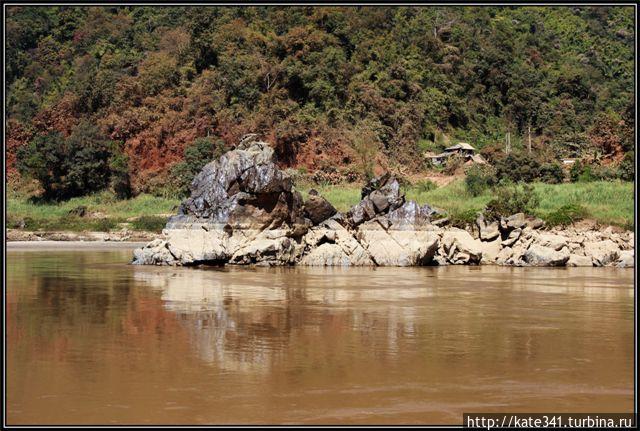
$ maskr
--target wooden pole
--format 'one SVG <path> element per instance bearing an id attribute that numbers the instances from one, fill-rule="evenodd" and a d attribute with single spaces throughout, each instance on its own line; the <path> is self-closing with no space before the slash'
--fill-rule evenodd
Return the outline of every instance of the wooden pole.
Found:
<path id="1" fill-rule="evenodd" d="M 532 150 L 531 139 L 531 127 L 529 123 L 528 130 L 528 149 L 530 155 Z"/>

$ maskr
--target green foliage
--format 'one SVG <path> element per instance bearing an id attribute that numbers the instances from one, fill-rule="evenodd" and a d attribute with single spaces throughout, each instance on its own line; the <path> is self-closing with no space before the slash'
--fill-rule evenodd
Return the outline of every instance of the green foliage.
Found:
<path id="1" fill-rule="evenodd" d="M 539 173 L 541 181 L 550 184 L 558 184 L 564 182 L 564 172 L 561 165 L 556 162 L 548 163 L 541 165 Z"/>
<path id="2" fill-rule="evenodd" d="M 588 212 L 584 206 L 577 204 L 566 204 L 547 214 L 543 217 L 548 226 L 552 227 L 555 226 L 566 226 L 583 219 L 588 216 Z"/>
<path id="3" fill-rule="evenodd" d="M 581 161 L 580 160 L 576 160 L 572 165 L 570 169 L 569 174 L 571 182 L 575 182 L 579 181 L 580 177 L 583 173 L 585 169 L 585 167 Z"/>
<path id="4" fill-rule="evenodd" d="M 276 152 L 282 162 L 295 165 L 303 147 L 316 138 L 330 146 L 353 143 L 367 155 L 372 153 L 350 137 L 365 119 L 374 125 L 376 150 L 393 161 L 412 167 L 421 167 L 420 151 L 442 149 L 447 143 L 446 136 L 464 137 L 482 149 L 496 146 L 510 130 L 515 150 L 530 127 L 534 138 L 549 144 L 554 156 L 596 150 L 608 157 L 633 150 L 635 125 L 634 76 L 635 43 L 634 9 L 626 6 L 544 7 L 342 7 L 162 7 L 9 6 L 6 15 L 6 60 L 7 116 L 43 135 L 52 129 L 67 130 L 82 116 L 106 128 L 111 138 L 124 142 L 129 150 L 132 183 L 137 184 L 138 177 L 175 162 L 189 133 L 208 130 L 230 142 L 250 130 L 274 137 Z M 162 157 L 157 154 L 169 154 L 153 167 L 146 166 L 147 157 Z M 363 170 L 370 174 L 370 158 L 358 157 Z M 21 145 L 31 138 L 18 137 Z"/>
<path id="5" fill-rule="evenodd" d="M 102 136 L 96 127 L 83 120 L 66 140 L 57 132 L 37 136 L 27 145 L 20 148 L 17 155 L 17 167 L 22 174 L 33 178 L 39 181 L 44 190 L 43 198 L 58 200 L 78 196 L 105 188 L 109 183 L 111 173 L 109 165 L 113 144 Z"/>
<path id="6" fill-rule="evenodd" d="M 375 165 L 375 157 L 379 147 L 379 139 L 376 130 L 380 126 L 371 120 L 362 120 L 356 127 L 352 135 L 352 145 L 358 156 L 360 162 L 362 174 L 368 180 L 374 177 L 374 173 L 373 169 Z"/>
<path id="7" fill-rule="evenodd" d="M 478 216 L 478 211 L 471 209 L 459 211 L 454 210 L 446 214 L 449 219 L 449 224 L 452 226 L 464 229 L 466 226 L 473 225 Z"/>
<path id="8" fill-rule="evenodd" d="M 496 172 L 494 168 L 489 165 L 483 165 L 475 164 L 466 170 L 465 184 L 467 192 L 472 196 L 478 196 L 491 187 L 495 186 L 497 182 Z"/>
<path id="9" fill-rule="evenodd" d="M 111 188 L 118 198 L 122 199 L 126 199 L 130 198 L 132 193 L 131 189 L 129 168 L 128 163 L 128 156 L 123 152 L 119 145 L 115 145 L 109 162 L 109 166 L 111 173 Z"/>
<path id="10" fill-rule="evenodd" d="M 425 193 L 429 192 L 438 188 L 437 184 L 434 182 L 430 180 L 426 179 L 427 180 L 422 180 L 416 183 L 414 187 L 420 193 Z"/>
<path id="11" fill-rule="evenodd" d="M 135 219 L 131 224 L 134 230 L 154 232 L 159 233 L 163 230 L 166 225 L 167 221 L 167 217 L 155 216 L 142 216 Z"/>
<path id="12" fill-rule="evenodd" d="M 174 165 L 171 171 L 172 180 L 177 196 L 182 197 L 189 195 L 190 185 L 194 178 L 208 162 L 218 158 L 224 153 L 224 142 L 221 140 L 214 140 L 210 138 L 200 138 L 195 140 L 192 144 L 185 149 L 184 157 L 183 161 Z"/>
<path id="13" fill-rule="evenodd" d="M 617 173 L 618 178 L 624 181 L 634 181 L 635 175 L 635 151 L 631 151 L 626 153 L 624 158 L 619 165 Z"/>
<path id="14" fill-rule="evenodd" d="M 516 213 L 532 214 L 539 205 L 540 200 L 532 185 L 528 184 L 523 185 L 503 186 L 496 188 L 493 193 L 495 197 L 488 202 L 485 209 L 485 216 L 490 220 L 498 220 L 502 217 L 507 217 Z"/>
<path id="15" fill-rule="evenodd" d="M 496 175 L 499 180 L 507 179 L 513 182 L 524 182 L 529 183 L 540 177 L 540 163 L 525 152 L 514 152 L 509 154 L 495 163 Z"/>

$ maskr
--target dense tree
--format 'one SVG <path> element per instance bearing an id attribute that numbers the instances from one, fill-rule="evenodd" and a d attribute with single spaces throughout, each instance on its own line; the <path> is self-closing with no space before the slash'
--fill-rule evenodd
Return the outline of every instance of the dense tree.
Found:
<path id="1" fill-rule="evenodd" d="M 199 138 L 217 135 L 229 145 L 248 132 L 258 132 L 273 143 L 281 163 L 316 170 L 325 156 L 333 159 L 335 166 L 358 162 L 357 130 L 364 121 L 374 124 L 379 148 L 377 160 L 416 169 L 420 167 L 418 151 L 438 136 L 469 141 L 480 147 L 499 148 L 509 130 L 517 145 L 530 130 L 536 143 L 544 143 L 550 157 L 578 156 L 599 147 L 603 157 L 618 163 L 634 145 L 634 10 L 630 7 L 264 7 L 39 7 L 7 7 L 7 115 L 32 137 L 57 129 L 66 136 L 82 119 L 92 122 L 112 140 L 123 141 L 134 193 L 147 189 L 148 180 L 183 160 L 186 148 Z"/>

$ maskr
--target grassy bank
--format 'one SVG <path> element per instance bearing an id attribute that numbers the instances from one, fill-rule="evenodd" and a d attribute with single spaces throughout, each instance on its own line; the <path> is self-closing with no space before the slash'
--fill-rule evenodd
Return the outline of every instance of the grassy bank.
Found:
<path id="1" fill-rule="evenodd" d="M 105 192 L 56 204 L 37 204 L 18 194 L 10 194 L 7 198 L 7 228 L 23 227 L 27 230 L 107 231 L 124 227 L 134 230 L 160 231 L 170 213 L 174 213 L 179 200 L 143 195 L 127 200 L 118 200 L 111 194 Z M 602 224 L 611 224 L 633 229 L 633 183 L 615 181 L 611 182 L 600 181 L 585 183 L 570 183 L 555 185 L 535 183 L 535 189 L 540 198 L 540 204 L 535 214 L 544 219 L 564 205 L 579 204 L 586 210 L 585 217 L 593 219 Z M 463 181 L 458 181 L 431 191 L 419 186 L 405 187 L 406 197 L 422 204 L 426 203 L 445 210 L 457 219 L 467 219 L 477 211 L 481 210 L 492 197 L 490 190 L 475 198 L 467 194 Z M 360 200 L 360 184 L 344 184 L 335 186 L 304 186 L 298 187 L 306 198 L 310 189 L 315 188 L 341 211 L 346 211 Z M 69 211 L 79 206 L 85 206 L 90 214 L 86 217 L 69 216 Z"/>
<path id="2" fill-rule="evenodd" d="M 161 198 L 143 194 L 129 200 L 118 200 L 112 193 L 105 192 L 57 203 L 35 203 L 26 196 L 15 194 L 7 196 L 7 227 L 14 228 L 24 224 L 25 230 L 107 231 L 124 227 L 135 230 L 160 231 L 166 222 L 167 216 L 175 211 L 175 206 L 179 204 L 179 200 Z M 80 206 L 86 206 L 88 214 L 84 217 L 69 215 L 69 211 Z"/>
<path id="3" fill-rule="evenodd" d="M 585 218 L 593 219 L 602 224 L 610 224 L 632 229 L 634 216 L 634 186 L 632 182 L 609 181 L 599 181 L 584 183 L 567 183 L 554 185 L 541 183 L 534 183 L 535 190 L 541 200 L 535 215 L 547 219 L 553 212 L 566 205 L 573 204 L 581 205 L 585 210 Z M 414 199 L 420 204 L 426 203 L 445 210 L 457 218 L 466 218 L 470 214 L 482 210 L 492 197 L 492 193 L 489 189 L 479 196 L 473 197 L 467 193 L 463 181 L 456 181 L 446 186 L 427 191 L 419 187 L 408 187 L 404 189 L 407 199 Z M 311 188 L 315 188 L 341 211 L 345 211 L 360 200 L 360 184 L 306 187 L 302 189 L 304 195 Z"/>

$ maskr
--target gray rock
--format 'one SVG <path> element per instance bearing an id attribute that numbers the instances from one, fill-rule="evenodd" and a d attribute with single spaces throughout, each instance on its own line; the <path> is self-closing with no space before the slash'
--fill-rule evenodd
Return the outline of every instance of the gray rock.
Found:
<path id="1" fill-rule="evenodd" d="M 480 215 L 476 220 L 476 225 L 478 226 L 479 234 L 480 239 L 484 241 L 492 241 L 500 236 L 499 223 L 496 221 L 489 223 L 485 220 L 484 216 Z"/>
<path id="2" fill-rule="evenodd" d="M 532 266 L 564 266 L 570 257 L 568 251 L 557 251 L 552 248 L 543 246 L 536 244 L 532 244 L 524 253 L 522 256 L 523 261 Z"/>
<path id="3" fill-rule="evenodd" d="M 634 254 L 634 250 L 624 250 L 620 252 L 618 260 L 616 263 L 616 266 L 622 268 L 633 268 L 635 264 Z"/>
<path id="4" fill-rule="evenodd" d="M 324 198 L 318 195 L 310 195 L 308 199 L 304 204 L 304 213 L 306 217 L 310 219 L 313 224 L 316 225 L 334 215 L 337 211 L 333 205 Z"/>
<path id="5" fill-rule="evenodd" d="M 504 240 L 501 242 L 502 246 L 509 247 L 513 246 L 520 237 L 522 233 L 522 229 L 518 228 L 510 232 L 508 238 Z"/>
<path id="6" fill-rule="evenodd" d="M 567 261 L 566 266 L 573 267 L 592 267 L 593 265 L 592 260 L 590 257 L 578 255 L 576 254 L 570 254 L 569 260 Z"/>
<path id="7" fill-rule="evenodd" d="M 617 245 L 613 241 L 606 239 L 608 240 L 587 242 L 584 243 L 584 250 L 586 255 L 591 257 L 593 262 L 594 266 L 605 266 L 615 264 L 620 255 L 620 251 Z"/>

